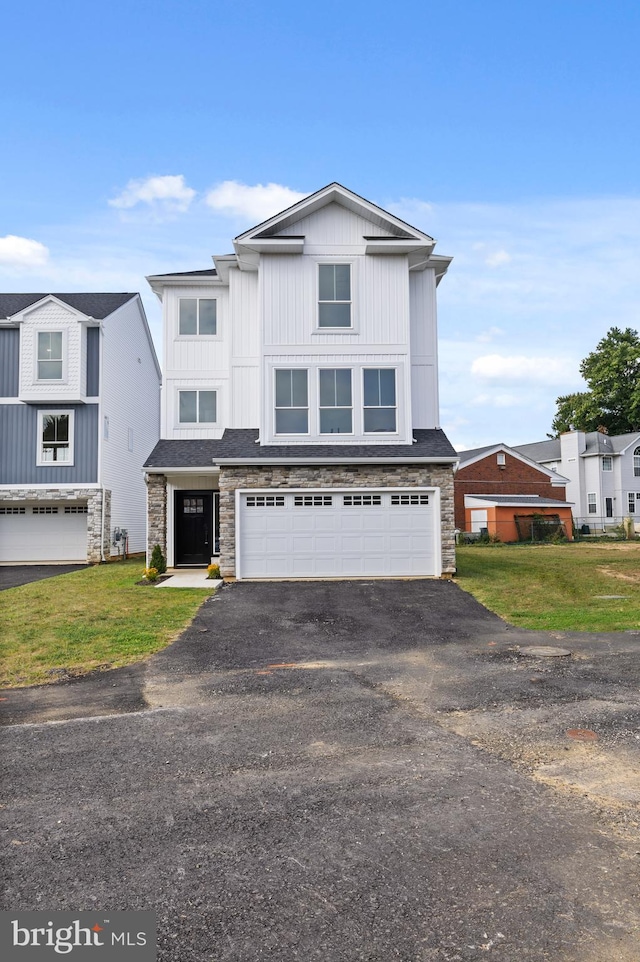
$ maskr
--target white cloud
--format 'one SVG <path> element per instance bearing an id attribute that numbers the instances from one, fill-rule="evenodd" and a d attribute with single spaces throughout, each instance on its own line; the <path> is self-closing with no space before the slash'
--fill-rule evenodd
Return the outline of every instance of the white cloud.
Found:
<path id="1" fill-rule="evenodd" d="M 565 358 L 545 356 L 510 355 L 491 354 L 476 358 L 471 365 L 471 373 L 485 379 L 519 381 L 523 380 L 538 381 L 550 384 L 561 384 L 575 380 L 573 373 L 574 365 Z"/>
<path id="2" fill-rule="evenodd" d="M 252 185 L 246 185 L 236 181 L 224 181 L 208 192 L 205 203 L 214 210 L 233 215 L 241 216 L 259 223 L 303 199 L 307 194 L 296 191 L 288 187 L 274 183 Z"/>
<path id="3" fill-rule="evenodd" d="M 485 264 L 490 267 L 498 267 L 508 263 L 511 261 L 511 256 L 507 251 L 500 249 L 488 255 L 485 259 Z"/>
<path id="4" fill-rule="evenodd" d="M 38 241 L 14 235 L 7 235 L 0 238 L 0 265 L 16 268 L 36 268 L 44 266 L 47 262 L 49 257 L 49 251 L 47 247 Z"/>
<path id="5" fill-rule="evenodd" d="M 186 212 L 196 194 L 195 190 L 187 186 L 183 175 L 164 175 L 162 176 L 152 176 L 145 179 L 130 180 L 125 189 L 115 198 L 109 201 L 110 206 L 125 210 L 131 209 L 140 204 L 144 204 L 155 209 L 163 209 L 169 212 Z"/>
<path id="6" fill-rule="evenodd" d="M 497 337 L 504 335 L 505 331 L 501 328 L 495 326 L 491 326 L 486 330 L 477 335 L 475 340 L 480 343 L 488 343 L 492 341 Z"/>
<path id="7" fill-rule="evenodd" d="M 528 404 L 528 398 L 522 394 L 493 392 L 477 395 L 471 402 L 474 407 L 479 406 L 502 408 L 509 408 L 521 406 Z"/>

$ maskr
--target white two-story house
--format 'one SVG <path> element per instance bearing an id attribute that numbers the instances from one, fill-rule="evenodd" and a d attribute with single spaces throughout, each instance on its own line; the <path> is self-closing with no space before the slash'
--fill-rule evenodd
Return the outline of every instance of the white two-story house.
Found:
<path id="1" fill-rule="evenodd" d="M 434 254 L 435 240 L 335 182 L 234 239 L 234 254 L 213 257 L 213 269 L 149 277 L 150 284 L 164 305 L 162 439 L 146 462 L 149 513 L 148 552 L 159 543 L 170 566 L 205 565 L 216 557 L 226 578 L 289 578 L 439 576 L 455 571 L 452 468 L 458 457 L 439 426 L 436 312 L 436 288 L 452 259 Z"/>
<path id="2" fill-rule="evenodd" d="M 23 294 L 0 294 L 0 562 L 99 562 L 124 552 L 144 552 L 146 545 L 146 492 L 142 464 L 159 437 L 160 370 L 139 294 L 123 293 Z"/>
<path id="3" fill-rule="evenodd" d="M 574 503 L 574 523 L 580 527 L 586 526 L 593 532 L 601 532 L 620 525 L 628 516 L 634 521 L 636 530 L 640 533 L 640 431 L 616 436 L 596 432 L 569 431 L 554 439 L 517 446 L 514 450 L 563 475 L 568 479 L 566 490 L 568 500 Z"/>

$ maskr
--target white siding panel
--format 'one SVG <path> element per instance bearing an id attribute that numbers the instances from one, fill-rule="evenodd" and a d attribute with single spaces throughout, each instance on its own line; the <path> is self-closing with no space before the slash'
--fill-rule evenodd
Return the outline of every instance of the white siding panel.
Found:
<path id="1" fill-rule="evenodd" d="M 126 528 L 129 534 L 129 550 L 134 553 L 146 550 L 146 488 L 142 466 L 158 440 L 160 427 L 160 385 L 146 326 L 140 312 L 138 299 L 132 299 L 103 321 L 102 353 L 100 442 L 101 446 L 101 482 L 112 492 L 111 515 L 111 528 Z M 103 440 L 103 417 L 109 417 L 109 440 Z M 129 434 L 132 430 L 133 451 L 129 451 Z"/>
<path id="2" fill-rule="evenodd" d="M 260 329 L 258 287 L 258 273 L 232 269 L 229 274 L 229 299 L 230 309 L 229 324 L 232 341 L 232 358 L 255 358 L 257 363 L 260 353 Z"/>
<path id="3" fill-rule="evenodd" d="M 260 390 L 260 370 L 257 364 L 249 366 L 234 366 L 232 373 L 231 387 L 232 393 L 231 401 L 232 411 L 232 426 L 238 428 L 257 428 L 260 424 L 260 412 L 259 408 Z"/>
<path id="4" fill-rule="evenodd" d="M 339 247 L 364 245 L 364 236 L 392 236 L 389 232 L 382 229 L 366 219 L 356 214 L 339 204 L 333 203 L 311 214 L 285 229 L 281 233 L 288 236 L 305 236 L 305 244 Z"/>

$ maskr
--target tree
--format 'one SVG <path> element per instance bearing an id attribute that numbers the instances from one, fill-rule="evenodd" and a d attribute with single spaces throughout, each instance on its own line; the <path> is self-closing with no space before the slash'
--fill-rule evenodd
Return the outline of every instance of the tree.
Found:
<path id="1" fill-rule="evenodd" d="M 599 343 L 594 351 L 582 360 L 579 370 L 588 386 L 588 391 L 557 397 L 557 409 L 552 428 L 555 436 L 571 429 L 586 431 L 602 430 L 610 434 L 621 434 L 640 430 L 640 338 L 637 331 L 628 328 L 623 331 L 613 326 Z"/>

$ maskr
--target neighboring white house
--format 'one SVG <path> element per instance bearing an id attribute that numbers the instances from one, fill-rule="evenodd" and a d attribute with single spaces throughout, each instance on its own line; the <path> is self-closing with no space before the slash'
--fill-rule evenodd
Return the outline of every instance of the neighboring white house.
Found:
<path id="1" fill-rule="evenodd" d="M 123 551 L 125 529 L 130 553 L 146 550 L 146 492 L 142 464 L 159 437 L 160 370 L 139 294 L 125 293 L 76 293 L 72 294 L 0 294 L 0 562 L 98 562 Z"/>
<path id="2" fill-rule="evenodd" d="M 574 521 L 578 526 L 588 525 L 591 530 L 600 531 L 620 525 L 625 517 L 635 518 L 636 530 L 640 530 L 640 432 L 612 436 L 597 432 L 570 431 L 556 439 L 515 446 L 515 450 L 567 478 L 566 492 L 567 500 L 574 503 Z"/>
<path id="3" fill-rule="evenodd" d="M 457 455 L 439 427 L 436 313 L 436 287 L 452 259 L 434 254 L 435 240 L 335 182 L 234 239 L 234 254 L 213 257 L 215 269 L 149 277 L 150 284 L 164 305 L 162 439 L 146 462 L 149 505 L 148 552 L 159 543 L 170 566 L 205 565 L 218 556 L 224 576 L 237 578 L 420 575 L 437 576 L 455 571 L 452 472 Z"/>

